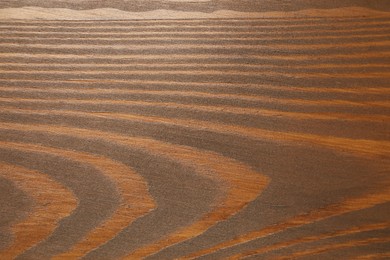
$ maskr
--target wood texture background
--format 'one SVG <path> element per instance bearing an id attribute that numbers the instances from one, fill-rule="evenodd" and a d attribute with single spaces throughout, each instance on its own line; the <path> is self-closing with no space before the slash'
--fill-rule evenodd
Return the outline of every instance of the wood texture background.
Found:
<path id="1" fill-rule="evenodd" d="M 64 1 L 21 0 L 0 2 L 0 259 L 317 259 L 390 259 L 390 1 L 341 0 L 337 1 L 205 0 Z"/>

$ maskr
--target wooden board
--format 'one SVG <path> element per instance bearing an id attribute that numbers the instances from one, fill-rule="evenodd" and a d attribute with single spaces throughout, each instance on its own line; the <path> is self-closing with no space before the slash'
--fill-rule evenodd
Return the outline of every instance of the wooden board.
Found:
<path id="1" fill-rule="evenodd" d="M 284 1 L 214 0 L 58 1 L 1 1 L 0 9 L 0 259 L 357 259 L 390 259 L 390 3 L 386 1 Z"/>

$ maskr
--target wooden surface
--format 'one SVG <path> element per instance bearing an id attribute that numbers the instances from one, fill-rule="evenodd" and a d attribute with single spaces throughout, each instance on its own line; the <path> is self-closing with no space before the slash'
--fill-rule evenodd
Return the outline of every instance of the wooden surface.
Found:
<path id="1" fill-rule="evenodd" d="M 64 1 L 23 0 L 0 2 L 0 259 L 327 259 L 390 259 L 390 13 L 390 1 L 308 1 L 234 0 Z"/>

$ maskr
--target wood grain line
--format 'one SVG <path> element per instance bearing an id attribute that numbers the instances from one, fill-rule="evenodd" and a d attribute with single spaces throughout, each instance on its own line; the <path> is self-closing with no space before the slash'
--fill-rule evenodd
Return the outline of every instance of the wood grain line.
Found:
<path id="1" fill-rule="evenodd" d="M 92 165 L 108 177 L 117 185 L 122 197 L 120 205 L 111 218 L 99 225 L 80 242 L 73 247 L 70 251 L 60 257 L 67 259 L 80 257 L 92 250 L 113 237 L 120 231 L 136 219 L 154 209 L 155 205 L 153 200 L 148 193 L 148 188 L 146 183 L 140 176 L 124 165 L 106 158 L 85 153 L 71 151 L 38 145 L 19 143 L 14 143 L 0 142 L 1 146 L 11 149 L 17 149 L 27 151 L 54 154 L 84 163 Z M 40 229 L 42 224 L 41 218 L 39 224 L 34 221 L 30 220 L 27 224 L 33 223 L 33 230 L 30 232 L 37 232 L 36 228 Z M 56 203 L 55 207 L 56 211 L 60 205 L 61 209 L 67 203 Z M 45 235 L 49 235 L 48 230 Z M 58 196 L 62 196 L 61 192 Z M 26 239 L 30 239 L 29 235 Z M 13 248 L 11 252 L 15 252 Z M 64 207 L 65 211 L 68 208 Z"/>
<path id="2" fill-rule="evenodd" d="M 10 109 L 10 105 L 15 107 L 21 104 L 37 104 L 58 105 L 66 103 L 67 104 L 82 105 L 95 105 L 97 101 L 101 105 L 127 105 L 154 108 L 184 109 L 201 112 L 219 113 L 241 115 L 246 115 L 272 117 L 280 117 L 291 118 L 299 120 L 337 120 L 356 121 L 383 122 L 389 120 L 390 117 L 385 115 L 368 115 L 368 116 L 343 113 L 311 113 L 289 112 L 273 109 L 275 110 L 256 108 L 244 108 L 222 105 L 218 106 L 202 105 L 192 105 L 170 102 L 152 102 L 142 101 L 118 100 L 114 101 L 111 99 L 96 99 L 92 100 L 86 99 L 57 99 L 51 98 L 50 100 L 46 99 L 28 98 L 0 98 L 0 101 L 4 102 L 4 104 L 0 104 L 0 107 Z M 53 111 L 58 110 L 53 108 Z M 6 103 L 8 107 L 4 105 Z"/>
<path id="3" fill-rule="evenodd" d="M 295 253 L 288 256 L 276 257 L 275 260 L 285 260 L 310 255 L 317 255 L 326 252 L 334 250 L 342 249 L 352 247 L 357 247 L 362 246 L 379 243 L 386 243 L 390 242 L 390 237 L 379 237 L 377 238 L 371 238 L 358 240 L 354 240 L 342 243 L 324 246 Z"/>
<path id="4" fill-rule="evenodd" d="M 202 130 L 206 129 L 218 133 L 231 134 L 245 137 L 257 140 L 267 140 L 277 142 L 305 143 L 309 145 L 318 145 L 326 148 L 333 149 L 338 152 L 347 152 L 358 156 L 381 157 L 387 158 L 389 156 L 388 152 L 390 149 L 390 142 L 383 140 L 379 141 L 373 140 L 361 140 L 349 138 L 323 136 L 319 135 L 287 132 L 280 132 L 267 130 L 258 128 L 246 127 L 216 123 L 211 123 L 198 120 L 193 120 L 173 119 L 158 117 L 152 117 L 128 114 L 113 113 L 94 113 L 71 111 L 30 110 L 16 109 L 9 109 L 9 113 L 36 115 L 49 115 L 66 116 L 70 115 L 84 118 L 88 117 L 93 118 L 101 118 L 116 119 L 128 121 L 135 121 L 147 123 L 164 124 Z"/>
<path id="5" fill-rule="evenodd" d="M 150 0 L 85 1 L 69 0 L 8 0 L 0 2 L 0 188 L 0 221 L 0 250 L 0 259 L 74 259 L 95 260 L 118 259 L 272 259 L 325 258 L 387 259 L 389 239 L 390 173 L 390 87 L 390 5 L 381 0 L 340 0 L 336 1 L 288 0 Z"/>
<path id="6" fill-rule="evenodd" d="M 390 222 L 384 222 L 382 223 L 370 224 L 366 225 L 358 226 L 348 229 L 342 230 L 335 232 L 322 234 L 314 236 L 304 237 L 276 244 L 263 247 L 258 249 L 240 253 L 229 257 L 230 260 L 237 259 L 244 259 L 251 256 L 262 256 L 260 255 L 267 252 L 274 251 L 280 249 L 308 243 L 332 238 L 370 231 L 379 230 L 385 229 L 390 227 Z"/>
<path id="7" fill-rule="evenodd" d="M 279 233 L 287 229 L 294 228 L 319 221 L 351 212 L 373 207 L 379 204 L 385 203 L 390 201 L 389 183 L 386 183 L 381 191 L 358 198 L 349 199 L 339 204 L 329 206 L 329 207 L 298 216 L 286 222 L 275 225 L 275 226 L 256 231 L 250 232 L 242 236 L 240 236 L 232 240 L 224 242 L 204 250 L 201 250 L 193 254 L 180 258 L 183 259 L 193 259 L 210 254 L 214 253 L 220 250 L 239 245 L 258 239 Z M 344 244 L 333 245 L 311 251 L 307 251 L 304 255 L 319 253 L 326 250 L 341 247 L 356 246 L 360 243 L 356 241 L 352 241 Z M 290 256 L 283 259 L 290 259 L 296 256 Z M 368 241 L 362 240 L 366 242 L 377 241 L 369 239 Z"/>
<path id="8" fill-rule="evenodd" d="M 32 212 L 30 212 L 27 218 L 20 221 L 12 226 L 12 231 L 14 235 L 13 243 L 8 247 L 0 251 L 1 258 L 6 259 L 13 259 L 51 234 L 56 227 L 58 222 L 72 213 L 73 210 L 77 207 L 78 201 L 74 194 L 68 189 L 50 178 L 46 175 L 37 171 L 30 170 L 23 167 L 1 162 L 0 165 L 0 176 L 10 180 L 32 197 L 34 201 Z M 8 147 L 15 148 L 10 142 L 0 142 L 1 147 Z"/>
<path id="9" fill-rule="evenodd" d="M 168 156 L 189 165 L 195 165 L 198 173 L 209 177 L 217 181 L 222 185 L 221 189 L 226 190 L 225 193 L 216 203 L 213 210 L 194 223 L 172 234 L 169 234 L 167 238 L 138 250 L 128 257 L 132 259 L 138 258 L 155 253 L 164 248 L 201 234 L 215 224 L 228 218 L 236 213 L 250 202 L 255 199 L 268 183 L 268 179 L 262 175 L 253 171 L 249 167 L 211 152 L 199 151 L 188 147 L 172 145 L 149 139 L 128 137 L 123 135 L 93 130 L 74 128 L 70 127 L 50 126 L 30 125 L 3 123 L 0 127 L 0 129 L 16 129 L 20 131 L 37 131 L 55 134 L 78 136 L 82 138 L 89 136 L 96 138 L 103 138 L 110 141 L 124 144 L 127 146 L 137 146 L 163 156 Z M 58 259 L 81 256 L 72 252 L 58 256 Z M 99 228 L 91 234 L 99 233 Z"/>
<path id="10" fill-rule="evenodd" d="M 123 83 L 126 83 L 126 87 L 131 87 L 130 89 L 134 89 L 145 86 L 162 88 L 166 90 L 166 87 L 175 87 L 180 90 L 187 86 L 192 88 L 193 91 L 202 87 L 210 87 L 209 91 L 222 87 L 228 90 L 233 88 L 237 88 L 253 90 L 269 90 L 282 91 L 288 93 L 304 92 L 323 93 L 345 93 L 358 95 L 375 94 L 390 94 L 390 89 L 383 87 L 363 87 L 359 86 L 341 87 L 330 87 L 324 88 L 312 86 L 292 86 L 270 85 L 261 84 L 239 83 L 230 83 L 212 82 L 208 83 L 198 82 L 185 82 L 171 81 L 133 80 L 130 82 L 118 79 L 108 80 L 81 79 L 77 80 L 72 79 L 66 80 L 53 80 L 47 79 L 43 80 L 35 79 L 7 79 L 7 81 L 0 79 L 3 88 L 8 85 L 5 83 L 30 83 L 29 85 L 20 87 L 34 88 L 33 87 L 44 89 L 50 89 L 55 86 L 58 90 L 56 83 L 68 84 L 62 88 L 72 91 L 76 89 L 107 89 L 106 84 L 118 84 L 110 87 L 110 90 L 114 91 L 118 89 L 123 90 L 129 89 L 130 88 L 124 88 Z M 40 85 L 43 83 L 50 83 L 50 87 Z"/>

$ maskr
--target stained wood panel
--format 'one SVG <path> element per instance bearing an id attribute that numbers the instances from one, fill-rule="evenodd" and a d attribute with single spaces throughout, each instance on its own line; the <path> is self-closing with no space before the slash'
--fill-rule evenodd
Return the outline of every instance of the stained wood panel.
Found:
<path id="1" fill-rule="evenodd" d="M 388 1 L 343 1 L 320 3 L 306 0 L 294 1 L 155 1 L 48 1 L 3 1 L 0 5 L 0 203 L 0 259 L 387 259 L 390 247 L 390 134 L 390 84 L 390 14 Z"/>

